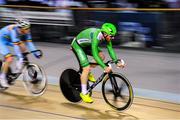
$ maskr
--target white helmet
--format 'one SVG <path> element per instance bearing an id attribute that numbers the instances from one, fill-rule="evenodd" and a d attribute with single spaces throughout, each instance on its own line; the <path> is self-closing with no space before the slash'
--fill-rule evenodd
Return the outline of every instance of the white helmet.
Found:
<path id="1" fill-rule="evenodd" d="M 24 19 L 16 19 L 17 21 L 17 25 L 19 28 L 26 29 L 30 28 L 30 22 L 28 20 Z"/>

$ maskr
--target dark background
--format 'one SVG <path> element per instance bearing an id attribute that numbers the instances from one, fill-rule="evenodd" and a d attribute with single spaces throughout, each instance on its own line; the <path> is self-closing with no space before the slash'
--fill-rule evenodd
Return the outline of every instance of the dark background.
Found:
<path id="1" fill-rule="evenodd" d="M 117 47 L 134 48 L 139 49 L 137 48 L 150 49 L 167 50 L 169 51 L 180 52 L 180 37 L 179 33 L 180 29 L 180 16 L 179 12 L 175 11 L 167 12 L 161 12 L 155 11 L 157 12 L 147 11 L 105 11 L 91 10 L 93 11 L 87 10 L 69 10 L 64 12 L 71 12 L 73 21 L 72 26 L 62 25 L 35 24 L 33 21 L 31 30 L 34 42 L 35 41 L 49 42 L 62 43 L 69 44 L 72 40 L 80 31 L 89 27 L 100 27 L 105 22 L 110 22 L 114 23 L 117 27 L 118 33 L 113 42 Z M 118 0 L 110 0 L 112 1 L 104 0 L 99 2 L 95 0 L 75 0 L 72 2 L 77 2 L 81 4 L 81 6 L 77 6 L 74 4 L 67 2 L 66 6 L 71 7 L 95 7 L 102 6 L 110 8 L 114 7 L 122 8 L 126 7 L 139 8 L 164 8 L 179 7 L 179 1 L 176 1 L 176 3 L 169 3 L 162 0 L 123 0 L 119 2 Z M 50 6 L 64 6 L 61 4 L 63 0 L 58 1 L 50 0 L 43 0 L 36 2 L 39 0 L 18 0 L 14 1 L 12 0 L 4 0 L 4 4 L 9 5 L 18 5 L 41 6 L 47 7 Z M 62 11 L 55 9 L 41 9 L 23 8 L 7 8 L 13 11 L 14 10 L 41 12 L 50 12 L 50 14 L 56 12 L 62 12 Z M 3 27 L 11 22 L 5 22 L 0 18 L 0 27 Z M 49 22 L 53 22 L 53 19 L 49 21 Z M 31 17 L 29 20 L 32 21 Z M 43 20 L 39 21 L 42 22 Z"/>

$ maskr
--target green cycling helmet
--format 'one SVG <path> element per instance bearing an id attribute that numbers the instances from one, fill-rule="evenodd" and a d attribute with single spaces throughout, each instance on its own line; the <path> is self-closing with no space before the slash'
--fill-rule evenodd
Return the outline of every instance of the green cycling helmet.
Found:
<path id="1" fill-rule="evenodd" d="M 115 36 L 117 32 L 116 27 L 111 23 L 104 23 L 102 26 L 101 31 L 104 32 L 109 35 Z"/>

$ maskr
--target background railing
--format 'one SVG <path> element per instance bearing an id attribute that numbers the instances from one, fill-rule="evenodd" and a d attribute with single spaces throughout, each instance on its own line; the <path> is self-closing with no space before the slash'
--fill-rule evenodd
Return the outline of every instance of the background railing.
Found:
<path id="1" fill-rule="evenodd" d="M 140 48 L 149 48 L 167 50 L 180 52 L 180 17 L 179 13 L 180 9 L 176 8 L 171 9 L 159 8 L 88 8 L 80 7 L 82 8 L 72 7 L 54 7 L 24 6 L 4 5 L 0 5 L 0 26 L 2 27 L 10 23 L 14 22 L 15 18 L 20 17 L 28 18 L 32 24 L 32 32 L 34 41 L 52 42 L 61 43 L 70 43 L 74 36 L 75 36 L 82 30 L 89 27 L 100 27 L 105 22 L 111 22 L 116 25 L 118 30 L 118 34 L 113 42 L 117 46 L 123 47 Z"/>
<path id="2" fill-rule="evenodd" d="M 13 9 L 3 9 L 5 10 L 1 10 L 0 13 L 1 22 L 5 22 L 12 23 L 15 21 L 15 18 L 22 17 L 26 18 L 30 20 L 32 24 L 48 25 L 71 26 L 73 25 L 73 17 L 71 12 L 49 12 L 33 11 L 24 11 Z"/>

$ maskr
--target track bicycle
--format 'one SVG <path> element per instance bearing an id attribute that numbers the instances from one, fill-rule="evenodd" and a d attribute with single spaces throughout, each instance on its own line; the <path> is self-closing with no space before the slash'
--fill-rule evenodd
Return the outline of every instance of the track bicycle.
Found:
<path id="1" fill-rule="evenodd" d="M 10 67 L 8 69 L 7 76 L 6 74 L 7 80 L 9 85 L 14 85 L 16 80 L 18 79 L 21 74 L 23 77 L 22 79 L 24 87 L 25 87 L 27 92 L 31 95 L 34 96 L 38 96 L 42 95 L 45 91 L 47 87 L 47 78 L 44 71 L 42 67 L 36 64 L 32 63 L 29 61 L 27 56 L 32 53 L 35 52 L 43 52 L 40 50 L 35 50 L 37 51 L 28 52 L 23 53 L 23 65 L 20 71 L 21 72 L 14 73 Z M 7 87 L 2 87 L 0 84 L 0 92 L 2 92 L 8 89 Z M 3 63 L 4 62 L 0 61 L 0 68 L 2 67 Z M 14 55 L 12 56 L 16 57 L 18 56 Z"/>
<path id="2" fill-rule="evenodd" d="M 89 80 L 87 84 L 88 88 L 88 93 L 92 94 L 92 90 L 101 82 L 102 82 L 102 94 L 104 99 L 106 103 L 112 107 L 114 109 L 121 111 L 128 109 L 131 105 L 133 101 L 134 95 L 132 87 L 130 82 L 129 81 L 123 74 L 115 72 L 107 73 L 103 72 L 101 76 L 99 77 L 95 83 L 89 84 Z M 80 76 L 82 72 L 82 68 L 80 67 L 79 66 L 79 70 L 72 68 L 65 69 L 62 73 L 60 77 L 59 83 L 60 89 L 65 98 L 69 101 L 75 103 L 80 102 L 81 100 L 80 94 L 81 90 L 81 85 Z M 111 60 L 105 63 L 105 64 L 110 66 L 115 63 Z M 90 65 L 97 65 L 97 63 L 90 63 Z"/>

